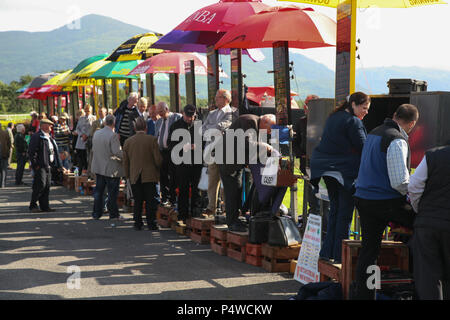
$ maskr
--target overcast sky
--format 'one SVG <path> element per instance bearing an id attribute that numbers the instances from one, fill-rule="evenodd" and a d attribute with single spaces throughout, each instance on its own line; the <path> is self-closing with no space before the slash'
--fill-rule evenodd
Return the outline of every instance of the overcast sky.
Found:
<path id="1" fill-rule="evenodd" d="M 357 62 L 357 67 L 404 66 L 416 66 L 429 67 L 450 70 L 450 5 L 436 5 L 405 9 L 358 9 L 358 16 L 357 37 L 361 39 L 359 53 L 362 59 Z M 75 18 L 93 13 L 111 17 L 130 24 L 163 33 L 167 33 L 196 10 L 205 6 L 218 2 L 218 0 L 167 0 L 163 1 L 147 0 L 122 1 L 110 0 L 40 0 L 36 1 L 14 0 L 0 0 L 0 31 L 18 30 L 27 31 L 49 31 L 68 24 Z M 335 57 L 335 48 L 325 49 L 300 50 L 307 56 L 327 65 L 330 69 L 334 69 Z M 336 20 L 336 10 L 319 6 L 311 6 L 317 11 L 321 12 Z M 270 6 L 280 5 L 299 4 L 288 2 L 279 2 L 275 0 L 262 0 Z"/>

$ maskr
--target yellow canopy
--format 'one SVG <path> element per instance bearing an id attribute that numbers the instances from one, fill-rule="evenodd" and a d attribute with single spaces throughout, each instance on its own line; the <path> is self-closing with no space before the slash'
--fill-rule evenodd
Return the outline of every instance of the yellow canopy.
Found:
<path id="1" fill-rule="evenodd" d="M 360 8 L 402 8 L 417 7 L 426 5 L 443 4 L 448 4 L 441 0 L 357 0 L 357 7 Z M 319 5 L 329 7 L 337 8 L 338 4 L 346 1 L 344 0 L 277 0 L 282 1 L 296 2 L 315 5 Z"/>
<path id="2" fill-rule="evenodd" d="M 111 61 L 99 60 L 87 66 L 77 73 L 76 72 L 77 78 L 88 78 L 99 69 L 110 62 Z"/>

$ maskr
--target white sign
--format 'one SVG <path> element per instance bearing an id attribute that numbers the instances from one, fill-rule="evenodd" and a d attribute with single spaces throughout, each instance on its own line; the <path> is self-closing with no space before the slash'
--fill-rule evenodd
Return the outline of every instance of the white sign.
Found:
<path id="1" fill-rule="evenodd" d="M 320 215 L 309 214 L 306 228 L 298 258 L 297 265 L 294 274 L 294 279 L 304 284 L 320 281 L 320 275 L 318 271 L 318 262 L 321 245 L 321 229 L 322 219 Z"/>
<path id="2" fill-rule="evenodd" d="M 277 157 L 271 157 L 267 159 L 266 166 L 262 168 L 261 173 L 261 180 L 262 178 L 261 184 L 265 186 L 275 186 L 277 185 L 277 181 L 279 164 L 279 158 Z"/>

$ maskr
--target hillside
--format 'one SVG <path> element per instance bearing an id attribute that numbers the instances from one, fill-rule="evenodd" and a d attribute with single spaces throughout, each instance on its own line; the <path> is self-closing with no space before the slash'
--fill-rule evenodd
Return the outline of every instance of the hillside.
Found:
<path id="1" fill-rule="evenodd" d="M 55 70 L 61 70 L 73 68 L 83 59 L 94 55 L 111 52 L 130 37 L 140 33 L 149 32 L 144 29 L 124 23 L 108 17 L 93 14 L 82 17 L 80 23 L 80 29 L 70 29 L 64 26 L 49 32 L 28 32 L 18 31 L 0 32 L 0 81 L 7 83 L 17 79 L 26 74 L 36 75 Z"/>

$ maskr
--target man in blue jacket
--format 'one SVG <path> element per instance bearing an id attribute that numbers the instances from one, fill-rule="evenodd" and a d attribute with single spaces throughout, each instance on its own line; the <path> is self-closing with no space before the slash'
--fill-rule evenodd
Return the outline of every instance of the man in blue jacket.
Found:
<path id="1" fill-rule="evenodd" d="M 357 263 L 354 299 L 371 300 L 375 299 L 375 288 L 368 288 L 367 279 L 371 275 L 367 273 L 369 267 L 375 264 L 380 251 L 383 232 L 390 222 L 395 222 L 403 226 L 412 228 L 414 217 L 414 213 L 411 206 L 406 202 L 406 197 L 410 174 L 410 163 L 411 153 L 408 142 L 408 135 L 416 124 L 419 116 L 417 108 L 410 104 L 404 104 L 398 108 L 392 119 L 386 119 L 383 124 L 370 132 L 363 147 L 361 162 L 356 185 L 355 201 L 361 220 L 362 244 Z"/>
<path id="2" fill-rule="evenodd" d="M 58 148 L 56 143 L 50 134 L 51 126 L 53 126 L 53 122 L 47 119 L 42 119 L 40 122 L 40 130 L 31 137 L 28 149 L 28 153 L 34 175 L 33 177 L 32 194 L 29 209 L 33 213 L 42 211 L 45 212 L 52 212 L 56 210 L 50 208 L 49 203 L 49 195 L 51 183 L 51 169 L 61 169 L 62 166 L 60 161 Z M 39 201 L 39 209 L 37 203 Z"/>

